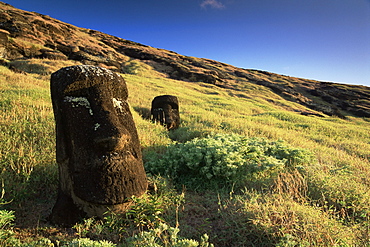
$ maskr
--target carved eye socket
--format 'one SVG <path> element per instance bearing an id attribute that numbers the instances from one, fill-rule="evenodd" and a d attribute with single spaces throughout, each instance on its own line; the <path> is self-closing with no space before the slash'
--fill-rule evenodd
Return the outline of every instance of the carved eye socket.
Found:
<path id="1" fill-rule="evenodd" d="M 92 114 L 93 116 L 93 112 L 89 101 L 87 98 L 83 97 L 65 96 L 63 100 L 65 103 L 69 103 L 73 108 L 86 108 L 91 116 Z"/>

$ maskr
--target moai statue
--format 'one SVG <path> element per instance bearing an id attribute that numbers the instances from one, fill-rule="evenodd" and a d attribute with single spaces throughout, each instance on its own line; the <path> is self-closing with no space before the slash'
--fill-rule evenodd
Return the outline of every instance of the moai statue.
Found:
<path id="1" fill-rule="evenodd" d="M 137 132 L 127 101 L 128 91 L 124 79 L 119 75 L 103 68 L 86 65 L 64 67 L 51 75 L 51 94 L 56 125 L 56 157 L 59 169 L 59 182 L 58 197 L 50 216 L 51 223 L 65 225 L 72 225 L 84 216 L 90 217 L 95 216 L 102 218 L 104 213 L 109 210 L 116 213 L 123 213 L 130 205 L 132 196 L 141 196 L 147 189 L 147 180 L 142 161 L 141 149 Z"/>
<path id="2" fill-rule="evenodd" d="M 162 95 L 154 98 L 152 102 L 151 113 L 152 120 L 161 124 L 167 127 L 168 130 L 172 130 L 178 128 L 180 124 L 179 107 L 178 100 L 176 96 L 168 95 Z"/>

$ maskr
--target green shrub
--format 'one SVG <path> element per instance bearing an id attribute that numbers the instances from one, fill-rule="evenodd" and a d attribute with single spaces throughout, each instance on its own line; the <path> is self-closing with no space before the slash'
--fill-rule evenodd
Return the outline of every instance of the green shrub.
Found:
<path id="1" fill-rule="evenodd" d="M 31 242 L 32 243 L 17 244 L 18 247 L 58 247 L 56 246 L 64 247 L 115 247 L 116 245 L 111 242 L 104 240 L 92 240 L 88 238 L 84 238 L 74 239 L 64 244 L 57 243 L 56 245 L 49 239 L 47 238 L 41 238 L 41 239 Z"/>
<path id="2" fill-rule="evenodd" d="M 32 241 L 34 242 L 21 244 L 20 243 L 17 245 L 15 246 L 22 247 L 53 247 L 55 246 L 50 239 L 44 238 L 38 240 L 36 241 Z"/>
<path id="3" fill-rule="evenodd" d="M 178 235 L 180 228 L 169 227 L 167 224 L 161 223 L 158 227 L 149 231 L 143 231 L 131 238 L 127 239 L 128 246 L 132 247 L 136 246 L 145 247 L 160 247 L 164 246 L 173 247 L 213 247 L 213 244 L 208 243 L 208 235 L 204 234 L 201 238 L 200 244 L 197 240 L 183 238 Z"/>
<path id="4" fill-rule="evenodd" d="M 173 179 L 175 183 L 185 185 L 191 188 L 209 188 L 229 186 L 233 186 L 240 188 L 244 187 L 249 182 L 255 183 L 259 181 L 268 181 L 277 176 L 277 174 L 285 169 L 302 169 L 303 165 L 312 161 L 312 155 L 308 152 L 302 149 L 293 148 L 288 146 L 281 141 L 269 141 L 265 139 L 253 138 L 247 138 L 239 135 L 229 134 L 218 134 L 200 139 L 197 138 L 182 144 L 177 143 L 169 145 L 164 154 L 160 155 L 151 153 L 149 157 L 146 157 L 146 170 L 154 174 L 159 174 L 168 176 Z"/>
<path id="5" fill-rule="evenodd" d="M 98 241 L 94 241 L 87 238 L 82 238 L 80 239 L 75 239 L 66 245 L 62 246 L 65 247 L 112 247 L 116 246 L 116 245 L 108 241 L 102 240 Z"/>

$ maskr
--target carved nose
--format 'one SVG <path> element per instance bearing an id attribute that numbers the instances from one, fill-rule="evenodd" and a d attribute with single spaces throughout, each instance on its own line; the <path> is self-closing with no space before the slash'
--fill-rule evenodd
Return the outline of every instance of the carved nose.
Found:
<path id="1" fill-rule="evenodd" d="M 121 149 L 125 146 L 128 141 L 128 136 L 124 135 L 120 135 L 122 136 L 118 136 L 100 137 L 96 137 L 94 140 L 94 142 L 99 149 L 99 150 L 104 151 L 116 151 Z"/>

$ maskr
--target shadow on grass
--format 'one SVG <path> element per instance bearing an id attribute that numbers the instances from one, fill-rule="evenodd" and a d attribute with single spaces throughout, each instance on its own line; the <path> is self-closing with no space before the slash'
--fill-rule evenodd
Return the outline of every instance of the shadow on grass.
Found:
<path id="1" fill-rule="evenodd" d="M 207 191 L 195 193 L 190 191 L 185 193 L 185 202 L 182 206 L 179 212 L 179 225 L 181 235 L 187 238 L 197 238 L 205 233 L 210 237 L 210 242 L 216 246 L 272 246 L 279 241 L 259 227 L 252 223 L 248 215 L 240 210 L 241 206 L 239 201 L 233 200 L 227 191 Z"/>
<path id="2" fill-rule="evenodd" d="M 191 140 L 195 138 L 199 138 L 204 137 L 209 133 L 196 130 L 195 130 L 190 127 L 180 127 L 177 129 L 169 131 L 169 138 L 174 141 L 182 143 L 184 143 Z"/>
<path id="3" fill-rule="evenodd" d="M 141 107 L 133 107 L 133 108 L 142 118 L 146 120 L 150 120 L 151 118 L 151 112 L 149 108 Z"/>
<path id="4" fill-rule="evenodd" d="M 3 188 L 5 192 L 4 201 L 9 202 L 0 206 L 4 209 L 15 211 L 15 226 L 21 228 L 33 228 L 48 224 L 47 219 L 55 202 L 58 188 L 58 170 L 56 164 L 45 164 L 34 167 L 32 172 L 28 178 L 22 177 L 10 171 L 4 172 L 1 175 L 5 182 Z"/>

